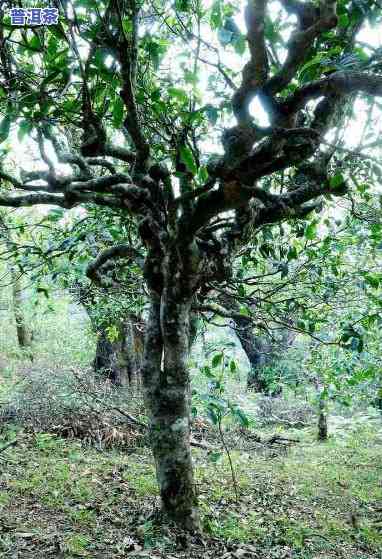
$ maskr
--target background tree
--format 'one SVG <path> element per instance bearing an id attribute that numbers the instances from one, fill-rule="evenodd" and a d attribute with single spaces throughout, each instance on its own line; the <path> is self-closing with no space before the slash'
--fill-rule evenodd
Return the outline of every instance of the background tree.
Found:
<path id="1" fill-rule="evenodd" d="M 11 286 L 12 294 L 12 306 L 16 327 L 17 338 L 20 349 L 29 349 L 32 343 L 32 333 L 29 327 L 25 316 L 23 296 L 22 278 L 23 274 L 13 254 L 15 250 L 15 241 L 13 240 L 12 227 L 7 227 L 4 221 L 4 216 L 0 214 L 0 233 L 7 256 L 7 267 L 9 274 L 8 282 Z M 10 226 L 14 225 L 10 219 Z"/>

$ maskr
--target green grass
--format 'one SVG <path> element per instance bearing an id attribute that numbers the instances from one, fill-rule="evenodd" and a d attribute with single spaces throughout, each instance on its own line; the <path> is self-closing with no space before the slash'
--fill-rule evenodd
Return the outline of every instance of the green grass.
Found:
<path id="1" fill-rule="evenodd" d="M 357 430 L 347 441 L 330 439 L 326 444 L 313 443 L 295 446 L 286 456 L 259 458 L 248 457 L 247 466 L 240 464 L 244 474 L 238 476 L 243 500 L 248 502 L 248 509 L 244 515 L 241 508 L 238 513 L 209 513 L 207 527 L 213 535 L 239 541 L 256 541 L 264 548 L 276 545 L 284 545 L 308 558 L 327 548 L 328 557 L 381 557 L 382 541 L 381 523 L 382 519 L 382 469 L 380 436 L 367 427 Z M 249 471 L 252 477 L 252 485 L 248 481 Z M 352 522 L 355 517 L 357 525 L 355 529 Z"/>
<path id="2" fill-rule="evenodd" d="M 359 429 L 345 439 L 333 439 L 319 445 L 306 432 L 302 444 L 296 445 L 287 453 L 233 453 L 239 487 L 239 502 L 235 501 L 231 477 L 226 458 L 216 464 L 210 463 L 203 451 L 196 451 L 196 470 L 206 542 L 210 536 L 231 545 L 250 545 L 262 550 L 266 557 L 283 557 L 286 550 L 301 559 L 335 558 L 358 559 L 380 559 L 382 546 L 382 483 L 381 439 L 379 433 L 368 427 Z M 48 434 L 20 435 L 21 443 L 7 451 L 3 469 L 3 484 L 0 502 L 1 518 L 6 518 L 7 529 L 0 532 L 0 557 L 13 557 L 27 539 L 29 549 L 36 553 L 25 557 L 54 557 L 51 547 L 59 549 L 62 557 L 98 557 L 107 552 L 107 557 L 122 557 L 134 544 L 139 549 L 172 551 L 173 541 L 146 517 L 158 504 L 158 492 L 151 458 L 145 449 L 129 456 L 116 451 L 100 453 L 91 448 L 83 448 L 79 442 L 62 440 Z"/>
<path id="3" fill-rule="evenodd" d="M 315 442 L 316 430 L 314 426 L 298 431 L 289 430 L 286 435 L 301 441 L 286 452 L 273 449 L 246 452 L 232 451 L 238 485 L 239 499 L 237 503 L 227 456 L 214 463 L 203 450 L 194 450 L 196 474 L 204 532 L 203 544 L 196 541 L 185 554 L 194 559 L 204 557 L 207 550 L 211 557 L 221 557 L 230 550 L 247 550 L 249 556 L 267 559 L 382 559 L 382 428 L 380 420 L 362 422 L 350 417 L 345 430 L 340 428 L 325 444 Z M 25 433 L 14 425 L 0 431 L 0 444 L 17 436 L 20 443 L 0 455 L 0 558 L 45 559 L 71 559 L 80 557 L 116 559 L 130 557 L 184 557 L 177 531 L 159 526 L 153 513 L 159 505 L 158 491 L 151 454 L 144 448 L 136 449 L 133 455 L 114 450 L 100 452 L 75 440 L 63 440 L 50 433 Z M 27 310 L 36 330 L 34 370 L 50 372 L 53 362 L 59 373 L 91 363 L 95 340 L 84 332 L 84 324 L 68 311 L 69 300 L 64 298 L 54 302 L 55 312 L 48 311 L 49 302 L 43 300 L 38 308 Z M 0 355 L 6 362 L 1 371 L 0 402 L 6 401 L 20 381 L 17 373 L 28 361 L 22 353 L 15 351 L 14 324 L 9 316 L 0 336 Z M 245 399 L 235 377 L 228 382 L 228 391 Z M 274 427 L 258 431 L 263 439 L 277 431 Z M 245 402 L 253 412 L 256 398 L 249 397 Z M 237 440 L 237 430 L 226 434 L 231 442 Z M 205 379 L 197 378 L 195 382 L 205 389 Z"/>

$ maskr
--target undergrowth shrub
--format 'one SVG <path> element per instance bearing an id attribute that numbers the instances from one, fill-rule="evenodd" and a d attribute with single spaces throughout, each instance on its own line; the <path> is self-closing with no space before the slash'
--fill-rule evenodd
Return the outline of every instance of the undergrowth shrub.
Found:
<path id="1" fill-rule="evenodd" d="M 307 403 L 301 400 L 281 398 L 276 398 L 264 396 L 257 399 L 257 413 L 256 420 L 259 425 L 263 426 L 281 424 L 286 427 L 297 428 L 302 428 L 311 422 L 314 414 L 314 408 Z"/>
<path id="2" fill-rule="evenodd" d="M 88 369 L 64 371 L 39 364 L 34 367 L 23 371 L 8 398 L 7 402 L 0 407 L 0 423 L 12 422 L 37 432 L 51 432 L 63 437 L 78 438 L 89 444 L 95 444 L 100 447 L 107 446 L 138 446 L 144 442 L 144 429 L 131 421 L 123 414 L 142 416 L 142 400 L 139 394 L 133 395 L 128 388 L 115 388 L 108 382 L 100 382 L 94 378 L 92 371 Z"/>

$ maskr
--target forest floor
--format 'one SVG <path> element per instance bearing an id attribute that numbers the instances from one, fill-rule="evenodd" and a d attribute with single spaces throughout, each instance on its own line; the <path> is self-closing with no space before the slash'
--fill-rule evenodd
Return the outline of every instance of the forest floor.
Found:
<path id="1" fill-rule="evenodd" d="M 94 354 L 94 339 L 84 335 L 85 326 L 71 306 L 70 300 L 54 299 L 54 312 L 47 312 L 52 301 L 43 297 L 38 307 L 33 307 L 34 345 L 34 363 L 17 353 L 13 316 L 3 316 L 0 331 L 0 559 L 120 559 L 124 558 L 163 559 L 382 559 L 382 417 L 365 410 L 360 414 L 331 416 L 329 423 L 330 439 L 324 443 L 316 443 L 316 417 L 310 418 L 305 429 L 284 429 L 279 425 L 263 427 L 255 422 L 248 435 L 242 436 L 237 429 L 227 432 L 237 479 L 239 496 L 236 500 L 227 456 L 216 462 L 216 453 L 193 448 L 204 536 L 191 538 L 170 526 L 166 528 L 157 524 L 155 513 L 159 500 L 152 459 L 141 433 L 134 429 L 128 431 L 126 448 L 97 448 L 97 444 L 88 444 L 87 432 L 74 433 L 78 438 L 63 438 L 62 423 L 74 424 L 76 410 L 84 411 L 84 398 L 78 399 L 78 385 L 70 376 L 70 370 L 89 367 Z M 10 401 L 17 404 L 17 409 L 36 416 L 32 429 L 25 420 L 25 428 L 1 421 L 2 406 Z M 257 401 L 245 393 L 245 378 L 230 382 L 229 392 L 251 417 L 256 413 Z M 266 440 L 275 433 L 301 441 L 284 448 L 281 444 L 263 445 L 256 442 L 254 433 Z M 210 445 L 220 446 L 215 431 L 204 432 L 202 427 L 193 437 L 205 436 Z M 244 378 L 247 365 L 237 351 L 234 357 Z M 299 409 L 304 401 L 286 401 L 288 414 L 296 403 Z M 3 445 L 16 438 L 18 443 L 1 452 Z M 110 440 L 118 442 L 118 430 L 110 432 Z M 84 413 L 88 421 L 92 419 L 89 408 Z M 203 362 L 203 355 L 198 353 L 194 360 Z M 73 409 L 73 391 L 77 399 L 77 407 Z M 130 405 L 122 394 L 122 399 L 130 412 Z M 216 339 L 221 343 L 221 327 Z"/>
<path id="2" fill-rule="evenodd" d="M 313 427 L 289 431 L 283 435 L 301 440 L 289 447 L 253 445 L 246 451 L 232 451 L 239 492 L 237 501 L 227 458 L 214 462 L 205 450 L 193 449 L 204 531 L 203 536 L 189 537 L 170 526 L 165 528 L 156 522 L 155 512 L 158 506 L 158 495 L 152 461 L 147 448 L 141 447 L 129 450 L 98 450 L 77 440 L 61 439 L 51 434 L 17 431 L 10 426 L 0 434 L 0 446 L 17 436 L 18 443 L 0 454 L 0 558 L 22 559 L 77 558 L 158 558 L 309 559 L 382 559 L 382 434 L 380 417 L 366 421 L 361 416 L 360 421 L 347 420 L 326 443 L 316 443 Z M 270 429 L 260 432 L 262 437 L 270 434 Z M 337 417 L 335 425 L 343 420 Z"/>

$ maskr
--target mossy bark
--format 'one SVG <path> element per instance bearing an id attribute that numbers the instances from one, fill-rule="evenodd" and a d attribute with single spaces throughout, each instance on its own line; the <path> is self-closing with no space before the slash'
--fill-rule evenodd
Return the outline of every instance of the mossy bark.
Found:
<path id="1" fill-rule="evenodd" d="M 184 528 L 193 531 L 199 529 L 199 519 L 197 498 L 194 480 L 190 444 L 190 378 L 187 365 L 190 331 L 190 301 L 176 301 L 165 289 L 161 298 L 154 296 L 147 326 L 144 360 L 142 368 L 146 399 L 150 415 L 150 431 L 151 445 L 156 465 L 156 472 L 160 491 L 163 513 Z"/>
<path id="2" fill-rule="evenodd" d="M 256 392 L 267 393 L 268 389 L 267 383 L 262 376 L 262 372 L 265 362 L 261 340 L 253 334 L 252 327 L 245 323 L 241 325 L 237 324 L 236 333 L 243 349 L 248 359 L 250 366 L 247 378 L 247 388 Z M 236 323 L 240 322 L 240 319 L 236 319 Z"/>
<path id="3" fill-rule="evenodd" d="M 21 283 L 15 270 L 12 267 L 11 271 L 12 279 L 12 300 L 14 316 L 15 317 L 16 329 L 18 343 L 20 348 L 25 349 L 30 347 L 32 343 L 32 334 L 27 324 L 23 308 L 22 289 Z"/>

